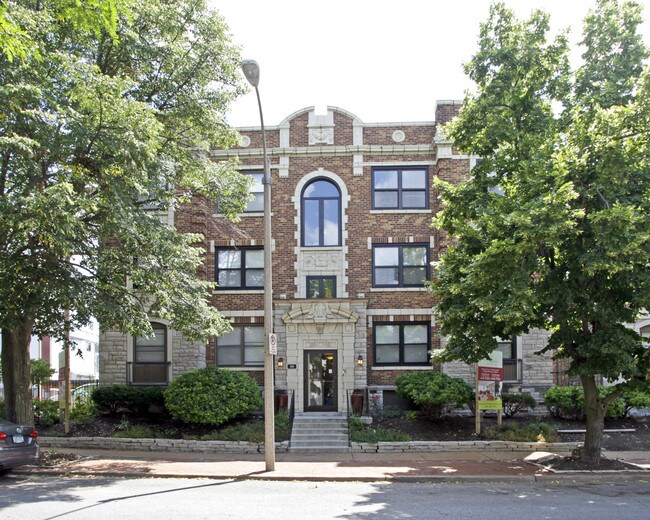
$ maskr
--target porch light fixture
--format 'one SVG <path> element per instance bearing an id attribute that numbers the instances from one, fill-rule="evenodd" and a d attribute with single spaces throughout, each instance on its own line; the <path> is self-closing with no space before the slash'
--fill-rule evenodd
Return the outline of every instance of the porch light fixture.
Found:
<path id="1" fill-rule="evenodd" d="M 363 359 L 362 355 L 359 355 L 357 359 L 357 365 L 361 367 L 362 365 L 363 367 Z"/>
<path id="2" fill-rule="evenodd" d="M 281 357 L 280 356 L 277 360 L 277 365 L 280 369 L 281 368 L 284 366 L 284 359 Z"/>
<path id="3" fill-rule="evenodd" d="M 270 339 L 273 332 L 272 297 L 272 260 L 271 249 L 272 245 L 271 222 L 271 179 L 269 161 L 267 152 L 265 130 L 260 94 L 258 88 L 260 77 L 260 68 L 255 60 L 244 60 L 241 64 L 241 69 L 248 82 L 255 90 L 257 98 L 261 125 L 264 168 L 264 176 L 263 181 L 264 191 L 264 311 L 265 346 L 264 359 L 264 436 L 266 471 L 275 471 L 275 463 L 274 370 L 274 357 L 270 350 Z"/>

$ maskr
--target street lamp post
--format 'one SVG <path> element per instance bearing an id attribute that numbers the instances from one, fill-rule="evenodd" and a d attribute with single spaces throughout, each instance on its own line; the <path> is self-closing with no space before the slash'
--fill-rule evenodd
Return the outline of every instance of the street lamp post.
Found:
<path id="1" fill-rule="evenodd" d="M 270 351 L 270 338 L 273 331 L 272 292 L 272 261 L 271 206 L 271 186 L 272 182 L 269 161 L 267 152 L 265 131 L 262 108 L 258 87 L 260 74 L 259 66 L 255 60 L 244 60 L 241 65 L 243 73 L 250 85 L 254 87 L 257 97 L 261 124 L 264 168 L 264 313 L 265 341 L 264 366 L 264 434 L 266 471 L 273 471 L 275 467 L 274 399 L 274 358 Z"/>

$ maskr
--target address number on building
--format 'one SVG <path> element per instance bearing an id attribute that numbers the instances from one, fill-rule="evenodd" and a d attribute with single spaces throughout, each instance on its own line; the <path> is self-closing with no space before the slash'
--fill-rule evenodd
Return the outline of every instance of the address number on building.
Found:
<path id="1" fill-rule="evenodd" d="M 271 333 L 270 335 L 269 333 L 269 354 L 273 355 L 277 355 L 277 338 L 276 334 Z"/>

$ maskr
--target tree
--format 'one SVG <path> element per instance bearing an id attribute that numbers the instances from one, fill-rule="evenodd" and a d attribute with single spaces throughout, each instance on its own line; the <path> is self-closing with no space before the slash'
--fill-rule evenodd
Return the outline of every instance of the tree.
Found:
<path id="1" fill-rule="evenodd" d="M 43 0 L 39 2 L 30 1 L 0 2 L 0 51 L 4 53 L 9 61 L 13 61 L 14 57 L 23 58 L 30 56 L 39 57 L 37 44 L 32 37 L 32 31 L 36 26 L 39 16 L 33 16 L 36 12 L 50 16 L 55 20 L 70 23 L 79 31 L 93 32 L 97 34 L 104 30 L 115 39 L 116 35 L 118 13 L 128 14 L 130 0 L 86 0 L 82 2 L 75 0 Z"/>
<path id="2" fill-rule="evenodd" d="M 192 341 L 221 333 L 230 326 L 206 300 L 213 284 L 200 280 L 197 272 L 203 254 L 196 235 L 182 236 L 159 218 L 195 197 L 210 205 L 219 202 L 221 211 L 232 216 L 244 207 L 248 184 L 231 163 L 216 164 L 209 160 L 208 150 L 233 144 L 237 133 L 226 125 L 225 114 L 231 101 L 241 92 L 238 50 L 231 44 L 224 21 L 201 0 L 145 0 L 117 19 L 115 37 L 107 31 L 79 31 L 73 22 L 60 22 L 46 9 L 24 2 L 36 22 L 30 30 L 37 52 L 19 61 L 0 57 L 0 324 L 3 338 L 2 362 L 8 419 L 23 423 L 32 423 L 28 346 L 32 334 L 65 340 L 67 329 L 85 325 L 93 315 L 104 326 L 140 335 L 151 334 L 151 317 L 166 319 Z"/>
<path id="3" fill-rule="evenodd" d="M 445 129 L 460 151 L 482 157 L 469 178 L 456 186 L 439 183 L 444 206 L 435 224 L 451 237 L 450 245 L 437 266 L 432 288 L 438 299 L 437 309 L 443 334 L 449 335 L 445 358 L 477 362 L 496 348 L 495 338 L 527 333 L 533 327 L 551 331 L 546 351 L 570 360 L 570 372 L 579 375 L 584 389 L 587 430 L 581 459 L 596 464 L 600 459 L 604 418 L 609 403 L 627 388 L 644 384 L 650 360 L 638 334 L 624 324 L 633 323 L 644 309 L 650 308 L 650 140 L 650 76 L 643 72 L 643 60 L 649 55 L 636 30 L 641 21 L 640 9 L 635 3 L 600 0 L 584 21 L 584 64 L 573 72 L 569 70 L 565 35 L 548 40 L 548 16 L 538 10 L 526 21 L 519 21 L 501 4 L 492 5 L 489 19 L 481 26 L 478 52 L 465 67 L 468 75 L 476 84 L 476 95 L 468 94 L 458 118 Z M 615 382 L 621 375 L 626 381 L 605 397 L 598 395 L 596 374 Z"/>

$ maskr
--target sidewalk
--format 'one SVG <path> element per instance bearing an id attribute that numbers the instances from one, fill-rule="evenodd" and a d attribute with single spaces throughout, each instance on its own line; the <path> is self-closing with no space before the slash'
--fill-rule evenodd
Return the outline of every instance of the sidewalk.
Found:
<path id="1" fill-rule="evenodd" d="M 25 466 L 16 470 L 18 474 L 85 476 L 155 477 L 234 479 L 339 481 L 526 481 L 571 479 L 592 480 L 650 477 L 650 452 L 606 452 L 606 457 L 640 464 L 646 471 L 632 472 L 608 472 L 552 473 L 526 461 L 527 453 L 477 451 L 465 452 L 385 453 L 333 453 L 301 454 L 277 453 L 274 471 L 267 472 L 264 455 L 185 453 L 123 452 L 101 450 L 71 450 L 59 449 L 58 453 L 75 453 L 83 458 L 54 467 Z"/>

